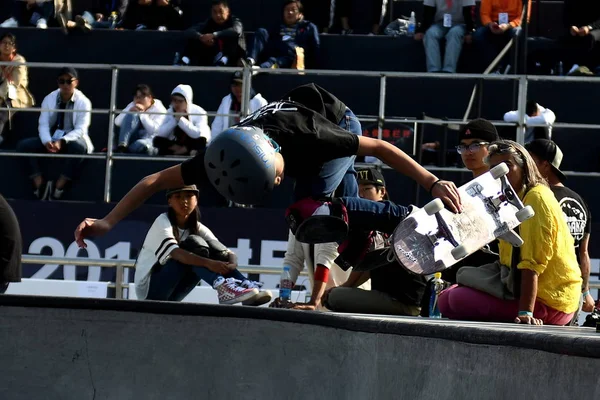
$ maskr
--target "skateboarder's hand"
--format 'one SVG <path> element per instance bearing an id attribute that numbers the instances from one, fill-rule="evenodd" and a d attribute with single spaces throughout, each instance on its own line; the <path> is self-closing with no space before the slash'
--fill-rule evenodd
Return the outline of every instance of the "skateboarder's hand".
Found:
<path id="1" fill-rule="evenodd" d="M 83 239 L 93 236 L 99 236 L 104 234 L 108 232 L 112 227 L 108 222 L 103 219 L 95 219 L 87 218 L 79 224 L 74 233 L 75 237 L 75 241 L 80 248 L 86 248 L 87 246 Z"/>
<path id="2" fill-rule="evenodd" d="M 456 186 L 453 182 L 449 181 L 439 180 L 431 189 L 431 195 L 434 197 L 439 198 L 449 207 L 452 212 L 458 213 L 462 211 L 461 200 Z"/>
<path id="3" fill-rule="evenodd" d="M 515 323 L 524 324 L 539 325 L 543 325 L 543 321 L 540 319 L 529 316 L 519 316 L 515 318 Z"/>

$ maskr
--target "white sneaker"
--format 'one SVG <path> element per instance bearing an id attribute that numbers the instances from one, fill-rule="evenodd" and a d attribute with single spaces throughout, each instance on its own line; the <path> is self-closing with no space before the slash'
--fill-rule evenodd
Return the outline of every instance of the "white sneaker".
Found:
<path id="1" fill-rule="evenodd" d="M 18 27 L 18 21 L 15 19 L 11 17 L 3 22 L 4 23 L 0 24 L 0 27 L 5 28 L 14 28 Z"/>
<path id="2" fill-rule="evenodd" d="M 260 290 L 263 285 L 261 282 L 257 282 L 249 280 L 244 280 L 241 284 L 242 287 L 252 289 L 258 289 L 260 292 L 253 297 L 247 300 L 242 302 L 243 305 L 254 306 L 259 306 L 267 303 L 272 300 L 272 293 L 267 290 L 264 291 Z"/>
<path id="3" fill-rule="evenodd" d="M 37 22 L 36 27 L 40 29 L 46 29 L 48 28 L 46 19 L 42 18 L 40 18 Z"/>
<path id="4" fill-rule="evenodd" d="M 218 278 L 213 287 L 218 293 L 219 304 L 233 304 L 245 301 L 255 296 L 259 293 L 259 290 L 255 288 L 245 288 L 240 285 L 240 281 L 233 278 Z"/>

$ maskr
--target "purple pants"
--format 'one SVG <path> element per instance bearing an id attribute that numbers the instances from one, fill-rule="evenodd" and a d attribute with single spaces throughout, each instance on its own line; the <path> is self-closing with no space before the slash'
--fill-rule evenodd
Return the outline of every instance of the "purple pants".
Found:
<path id="1" fill-rule="evenodd" d="M 463 286 L 454 285 L 440 293 L 438 304 L 441 314 L 449 319 L 482 321 L 489 322 L 513 322 L 517 316 L 519 311 L 519 300 L 504 300 L 475 289 Z M 534 317 L 542 320 L 545 325 L 567 325 L 571 320 L 574 313 L 567 314 L 552 308 L 536 300 L 534 311 Z"/>

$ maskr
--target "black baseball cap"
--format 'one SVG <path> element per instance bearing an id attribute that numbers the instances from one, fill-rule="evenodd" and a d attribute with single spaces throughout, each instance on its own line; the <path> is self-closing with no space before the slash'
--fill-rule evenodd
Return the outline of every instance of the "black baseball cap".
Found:
<path id="1" fill-rule="evenodd" d="M 563 157 L 563 153 L 553 140 L 543 139 L 537 139 L 525 145 L 526 150 L 540 159 L 549 162 L 553 171 L 557 175 L 561 182 L 567 179 L 563 172 L 559 170 Z"/>
<path id="2" fill-rule="evenodd" d="M 372 184 L 376 186 L 380 186 L 382 187 L 386 186 L 384 178 L 382 174 L 378 169 L 372 168 L 366 168 L 357 171 L 357 179 L 359 183 L 368 184 Z"/>
<path id="3" fill-rule="evenodd" d="M 463 126 L 459 132 L 459 141 L 466 139 L 480 139 L 490 143 L 499 140 L 499 136 L 496 127 L 489 121 L 485 119 L 475 119 Z"/>
<path id="4" fill-rule="evenodd" d="M 176 193 L 180 192 L 189 191 L 194 192 L 198 196 L 199 192 L 196 185 L 187 185 L 181 187 L 169 189 L 167 190 L 166 195 L 167 198 L 173 194 Z"/>
<path id="5" fill-rule="evenodd" d="M 78 79 L 78 74 L 76 70 L 74 68 L 70 67 L 65 67 L 61 68 L 57 76 L 58 77 L 62 76 L 63 75 L 70 75 L 72 78 L 77 79 Z"/>
<path id="6" fill-rule="evenodd" d="M 243 74 L 241 71 L 237 71 L 232 75 L 231 84 L 242 84 L 243 82 Z"/>

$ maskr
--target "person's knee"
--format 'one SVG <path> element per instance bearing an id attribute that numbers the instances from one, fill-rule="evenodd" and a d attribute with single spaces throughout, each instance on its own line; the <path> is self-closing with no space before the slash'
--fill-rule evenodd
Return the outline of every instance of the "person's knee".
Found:
<path id="1" fill-rule="evenodd" d="M 448 32 L 446 36 L 446 40 L 450 41 L 454 41 L 459 40 L 457 41 L 462 41 L 465 35 L 465 31 L 463 27 L 459 26 L 458 26 L 451 28 Z"/>
<path id="2" fill-rule="evenodd" d="M 209 258 L 210 252 L 209 246 L 205 239 L 197 235 L 191 235 L 179 244 L 179 247 L 184 250 L 189 251 L 201 257 Z"/>
<path id="3" fill-rule="evenodd" d="M 27 138 L 19 141 L 16 146 L 16 150 L 20 152 L 27 152 L 31 151 L 38 140 L 37 138 Z"/>
<path id="4" fill-rule="evenodd" d="M 443 34 L 442 30 L 437 26 L 436 25 L 432 25 L 426 32 L 424 36 L 424 40 L 425 44 L 426 44 L 432 41 L 438 41 L 442 38 Z"/>
<path id="5" fill-rule="evenodd" d="M 267 39 L 269 35 L 267 30 L 263 28 L 259 28 L 255 33 L 255 37 L 258 38 L 265 40 Z"/>

